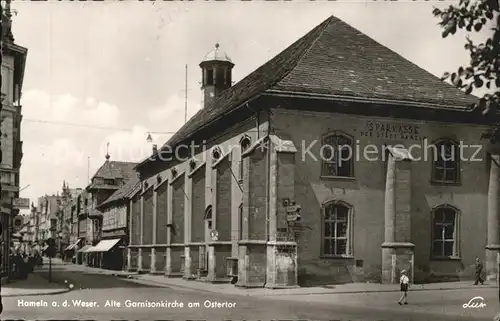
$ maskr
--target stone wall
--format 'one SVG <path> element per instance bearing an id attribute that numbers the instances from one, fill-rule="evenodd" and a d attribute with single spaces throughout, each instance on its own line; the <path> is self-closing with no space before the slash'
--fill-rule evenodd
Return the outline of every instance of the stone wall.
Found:
<path id="1" fill-rule="evenodd" d="M 397 231 L 403 239 L 410 240 L 415 244 L 415 271 L 421 271 L 419 278 L 425 278 L 430 275 L 459 276 L 474 263 L 475 256 L 484 257 L 486 237 L 477 238 L 477 235 L 487 235 L 486 213 L 487 209 L 488 167 L 486 160 L 486 150 L 480 138 L 486 127 L 473 125 L 371 117 L 314 112 L 283 110 L 273 110 L 272 124 L 276 132 L 289 135 L 299 150 L 296 156 L 295 169 L 296 182 L 295 186 L 296 200 L 302 207 L 301 229 L 298 234 L 299 258 L 299 280 L 302 284 L 325 283 L 339 283 L 369 280 L 378 281 L 381 274 L 381 245 L 384 241 L 384 211 L 386 163 L 381 152 L 384 144 L 401 144 L 408 148 L 419 144 L 422 149 L 414 148 L 412 154 L 418 161 L 411 162 L 411 171 L 399 171 L 399 188 L 411 189 L 411 193 L 397 193 L 400 218 L 411 219 L 411 231 Z M 322 232 L 322 208 L 327 202 L 339 200 L 347 203 L 353 207 L 352 228 L 353 256 L 331 258 L 323 257 L 321 252 Z M 449 204 L 461 210 L 460 238 L 461 258 L 453 260 L 431 260 L 432 224 L 431 209 L 441 204 Z M 320 156 L 321 136 L 332 131 L 340 131 L 353 137 L 358 158 L 354 161 L 354 178 L 322 178 Z M 463 149 L 463 159 L 471 159 L 473 155 L 478 161 L 461 161 L 461 183 L 453 185 L 438 185 L 431 183 L 432 156 L 425 155 L 424 138 L 429 146 L 439 138 L 451 138 L 471 147 Z M 399 135 L 390 132 L 390 125 L 418 128 L 418 135 Z M 377 146 L 379 150 L 378 159 L 373 159 L 373 153 L 366 156 L 367 145 Z M 385 131 L 379 124 L 389 124 Z M 405 210 L 410 201 L 411 213 Z M 406 224 L 395 224 L 406 229 Z"/>

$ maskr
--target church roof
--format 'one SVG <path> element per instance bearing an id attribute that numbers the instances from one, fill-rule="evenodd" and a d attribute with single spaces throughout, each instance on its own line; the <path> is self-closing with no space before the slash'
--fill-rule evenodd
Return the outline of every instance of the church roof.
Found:
<path id="1" fill-rule="evenodd" d="M 382 45 L 336 17 L 331 16 L 304 36 L 236 84 L 220 94 L 213 103 L 197 112 L 183 127 L 178 130 L 162 148 L 173 147 L 187 139 L 204 127 L 264 93 L 273 91 L 323 95 L 347 97 L 362 99 L 382 99 L 397 102 L 403 101 L 418 104 L 427 104 L 427 107 L 435 106 L 450 107 L 466 110 L 476 101 L 475 97 L 464 93 Z M 139 166 L 145 164 L 151 160 L 145 160 Z"/>

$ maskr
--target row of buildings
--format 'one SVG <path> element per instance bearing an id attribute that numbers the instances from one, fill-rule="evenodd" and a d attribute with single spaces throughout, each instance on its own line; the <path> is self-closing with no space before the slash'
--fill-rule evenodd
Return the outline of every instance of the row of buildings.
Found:
<path id="1" fill-rule="evenodd" d="M 39 197 L 37 206 L 33 205 L 29 221 L 26 228 L 25 238 L 29 243 L 40 245 L 43 250 L 47 245 L 47 241 L 50 237 L 55 240 L 58 255 L 66 260 L 97 267 L 104 267 L 114 269 L 124 269 L 123 249 L 128 243 L 127 234 L 127 213 L 124 199 L 130 190 L 138 185 L 138 179 L 133 169 L 136 164 L 128 162 L 110 161 L 110 156 L 106 154 L 106 160 L 93 176 L 89 185 L 84 188 L 70 188 L 67 183 L 63 182 L 62 191 L 56 195 Z"/>
<path id="2" fill-rule="evenodd" d="M 27 49 L 15 43 L 12 28 L 12 11 L 10 5 L 10 0 L 3 1 L 0 8 L 2 21 L 1 46 L 2 57 L 1 62 L 1 81 L 0 144 L 0 222 L 1 226 L 0 247 L 0 275 L 2 284 L 10 278 L 11 264 L 9 256 L 9 250 L 13 239 L 14 229 L 13 223 L 14 219 L 19 213 L 19 208 L 16 208 L 15 203 L 19 199 L 21 162 L 23 155 L 23 143 L 21 139 L 21 132 L 22 112 L 21 97 L 27 54 Z"/>
<path id="3" fill-rule="evenodd" d="M 476 256 L 485 261 L 487 278 L 496 278 L 500 236 L 498 196 L 500 179 L 500 149 L 487 137 L 493 123 L 472 106 L 476 99 L 449 85 L 337 18 L 332 16 L 239 82 L 232 84 L 233 61 L 217 46 L 200 64 L 202 72 L 203 107 L 163 146 L 155 149 L 152 156 L 138 164 L 106 162 L 85 190 L 64 207 L 61 245 L 89 254 L 95 265 L 119 262 L 128 270 L 210 282 L 232 282 L 241 287 L 290 287 L 301 285 L 372 281 L 388 283 L 397 282 L 401 269 L 406 269 L 414 282 L 471 277 Z M 122 246 L 113 255 L 97 254 Z"/>

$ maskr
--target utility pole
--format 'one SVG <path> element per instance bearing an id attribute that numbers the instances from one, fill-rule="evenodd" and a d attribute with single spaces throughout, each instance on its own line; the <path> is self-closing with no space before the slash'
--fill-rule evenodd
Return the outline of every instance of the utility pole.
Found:
<path id="1" fill-rule="evenodd" d="M 187 122 L 187 118 L 188 102 L 188 66 L 186 63 L 185 68 L 185 123 Z"/>

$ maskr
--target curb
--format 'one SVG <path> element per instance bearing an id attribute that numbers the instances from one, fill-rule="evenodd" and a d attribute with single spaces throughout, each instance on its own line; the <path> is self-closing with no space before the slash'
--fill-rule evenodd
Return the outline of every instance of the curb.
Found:
<path id="1" fill-rule="evenodd" d="M 323 292 L 282 293 L 278 292 L 274 293 L 267 293 L 247 292 L 244 288 L 240 291 L 231 291 L 231 294 L 246 296 L 280 296 L 284 295 L 288 296 L 292 296 L 305 295 L 303 296 L 314 295 L 349 294 L 389 293 L 400 292 L 396 284 L 394 289 L 370 290 L 335 291 L 335 290 Z M 220 291 L 209 289 L 202 289 L 188 286 L 158 282 L 142 279 L 140 275 L 136 273 L 125 274 L 123 273 L 109 273 L 98 271 L 82 271 L 77 272 L 112 276 L 132 282 L 137 281 L 150 285 L 167 288 L 175 288 L 196 291 L 200 291 L 208 293 L 225 293 Z M 449 291 L 466 289 L 467 290 L 472 290 L 490 288 L 498 288 L 498 285 L 482 285 L 484 286 L 470 287 L 463 286 L 452 288 L 448 287 L 430 288 L 415 288 L 409 290 L 411 291 Z"/>
<path id="2" fill-rule="evenodd" d="M 203 289 L 181 285 L 158 282 L 143 279 L 139 278 L 125 278 L 127 281 L 139 283 L 144 283 L 161 287 L 170 288 L 186 289 L 188 290 L 205 292 L 209 293 L 232 294 L 243 296 L 301 296 L 299 295 L 307 296 L 311 295 L 352 294 L 388 293 L 392 293 L 401 292 L 397 289 L 369 291 L 371 290 L 343 291 L 342 292 L 336 291 L 321 292 L 289 293 L 280 293 L 282 292 L 270 293 L 246 292 L 246 290 L 236 291 L 230 293 L 209 289 Z M 456 288 L 443 288 L 427 289 L 423 288 L 417 289 L 413 289 L 413 291 L 449 291 L 466 289 L 471 291 L 470 287 L 458 287 Z M 485 286 L 474 288 L 471 289 L 497 288 L 497 287 L 492 285 L 490 286 Z"/>
<path id="3" fill-rule="evenodd" d="M 56 290 L 52 292 L 46 292 L 40 293 L 40 292 L 17 294 L 3 294 L 0 296 L 5 297 L 19 297 L 34 296 L 53 295 L 65 293 L 66 293 L 72 290 L 69 289 L 63 289 L 59 290 Z"/>

